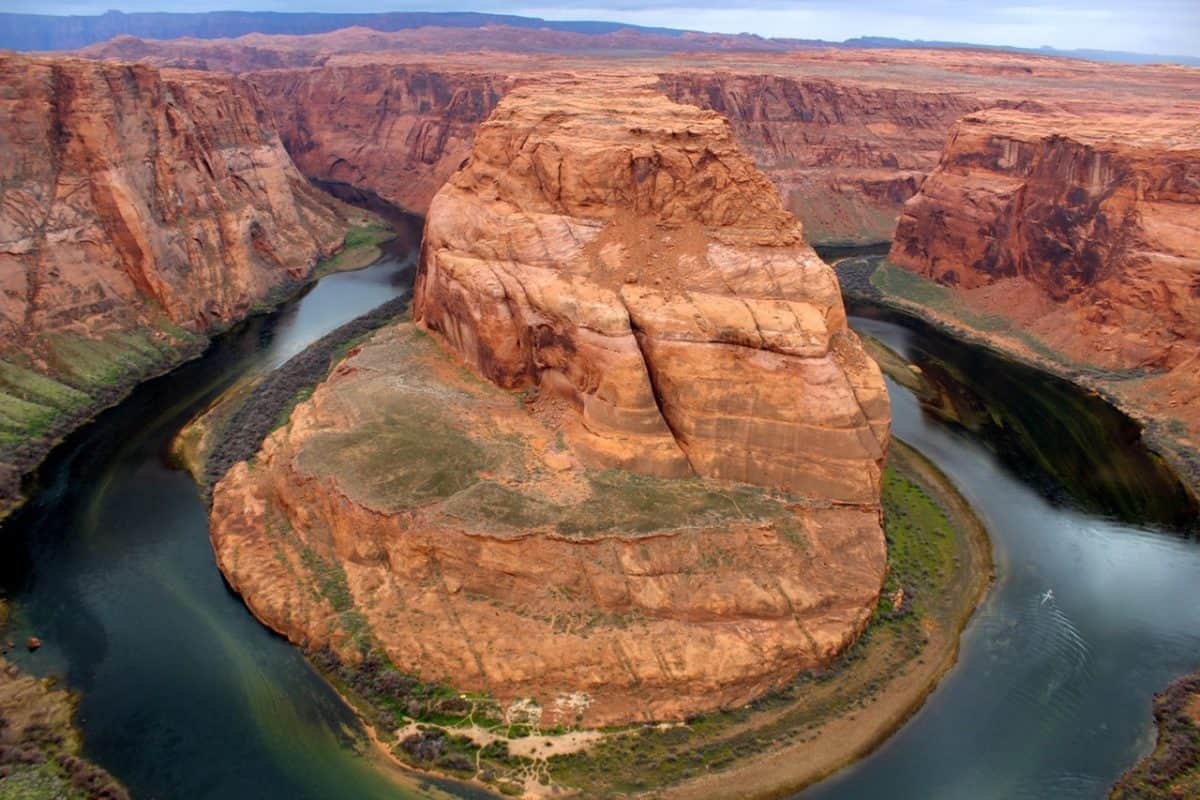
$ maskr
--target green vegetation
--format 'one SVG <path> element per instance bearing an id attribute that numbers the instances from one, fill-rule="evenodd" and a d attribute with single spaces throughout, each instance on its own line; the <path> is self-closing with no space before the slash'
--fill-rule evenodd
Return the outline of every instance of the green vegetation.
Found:
<path id="1" fill-rule="evenodd" d="M 310 548 L 305 547 L 300 550 L 301 560 L 315 583 L 314 593 L 327 601 L 339 615 L 342 628 L 362 653 L 368 651 L 373 645 L 366 617 L 353 606 L 353 597 L 344 570 L 339 563 L 325 559 Z"/>
<path id="2" fill-rule="evenodd" d="M 444 505 L 446 513 L 460 518 L 518 529 L 551 528 L 562 534 L 584 536 L 619 530 L 625 533 L 649 533 L 673 528 L 715 526 L 736 520 L 787 518 L 787 497 L 757 487 L 737 485 L 719 486 L 699 479 L 671 480 L 649 477 L 618 470 L 589 472 L 587 479 L 592 492 L 580 503 L 559 504 L 489 481 L 480 481 L 453 495 Z"/>
<path id="3" fill-rule="evenodd" d="M 415 396 L 405 413 L 395 415 L 386 421 L 355 426 L 353 430 L 320 436 L 303 454 L 304 464 L 320 473 L 334 475 L 352 486 L 374 506 L 392 511 L 413 507 L 429 500 L 448 497 L 473 485 L 478 479 L 478 473 L 493 463 L 493 459 L 476 443 L 447 421 L 435 400 Z"/>
<path id="4" fill-rule="evenodd" d="M 918 485 L 890 465 L 885 471 L 882 495 L 888 554 L 889 569 L 879 606 L 879 619 L 889 621 L 909 615 L 903 613 L 910 608 L 917 619 L 936 611 L 928 605 L 932 599 L 917 588 L 945 585 L 956 568 L 955 558 L 956 548 L 951 523 L 945 511 Z"/>
<path id="5" fill-rule="evenodd" d="M 51 683 L 21 673 L 0 657 L 0 800 L 128 800 L 128 794 L 114 779 L 101 769 L 79 757 L 80 747 L 79 735 L 72 725 L 75 701 L 66 691 L 52 687 Z M 0 634 L 4 633 L 8 617 L 8 605 L 0 597 Z"/>
<path id="6" fill-rule="evenodd" d="M 372 223 L 352 228 L 345 234 L 342 249 L 330 257 L 319 261 L 312 276 L 318 278 L 334 272 L 354 270 L 363 268 L 378 260 L 382 253 L 380 245 L 395 238 L 395 233 L 390 226 L 380 223 Z"/>
<path id="7" fill-rule="evenodd" d="M 198 347 L 200 338 L 181 331 L 175 337 L 164 335 L 159 339 L 148 333 L 114 333 L 95 339 L 74 334 L 58 333 L 45 335 L 34 347 L 45 357 L 47 374 L 28 363 L 0 362 L 0 456 L 20 460 L 23 452 L 38 449 L 38 444 L 61 435 L 72 425 L 140 380 L 174 362 L 182 351 Z"/>
<path id="8" fill-rule="evenodd" d="M 463 735 L 475 726 L 507 738 L 554 733 L 514 725 L 494 701 L 478 695 L 461 696 L 445 685 L 425 684 L 394 669 L 367 632 L 353 630 L 363 655 L 357 664 L 347 664 L 325 649 L 309 656 L 380 730 L 410 729 L 393 747 L 393 754 L 412 765 L 462 777 L 478 777 L 503 792 L 514 792 L 529 775 L 578 791 L 589 797 L 608 797 L 653 790 L 715 772 L 776 747 L 802 746 L 830 720 L 850 714 L 867 714 L 894 676 L 927 656 L 931 634 L 953 642 L 976 597 L 962 594 L 964 564 L 969 563 L 967 533 L 951 522 L 950 514 L 925 488 L 926 475 L 913 472 L 907 459 L 886 469 L 883 490 L 885 530 L 889 546 L 889 573 L 877 614 L 863 637 L 829 669 L 799 675 L 789 684 L 745 707 L 699 716 L 677 726 L 638 726 L 610 730 L 586 751 L 541 758 L 513 755 L 507 742 Z M 763 515 L 778 519 L 782 499 L 754 487 L 720 486 L 699 481 L 665 481 L 613 471 L 589 474 L 596 500 L 573 508 L 531 499 L 492 480 L 479 480 L 455 494 L 445 503 L 447 512 L 515 526 L 548 525 L 575 532 L 592 532 L 618 526 L 651 529 L 673 524 L 717 524 L 723 520 Z M 348 610 L 349 596 L 341 571 L 315 557 L 304 556 L 320 592 L 338 611 Z M 458 481 L 430 466 L 397 490 L 405 497 L 450 490 Z M 430 433 L 429 409 L 421 409 L 415 426 Z M 408 452 L 391 464 L 414 460 Z M 467 471 L 450 470 L 461 478 Z"/>
<path id="9" fill-rule="evenodd" d="M 995 315 L 980 315 L 967 308 L 951 289 L 882 259 L 870 282 L 887 296 L 896 297 L 924 306 L 948 315 L 982 331 L 1012 331 L 1012 323 L 1005 318 Z"/>
<path id="10" fill-rule="evenodd" d="M 952 321 L 981 333 L 996 334 L 1016 340 L 1030 351 L 1053 364 L 1074 372 L 1100 372 L 1096 369 L 1075 361 L 1045 344 L 1041 339 L 1026 331 L 1004 316 L 979 314 L 971 310 L 952 289 L 882 259 L 870 278 L 870 283 L 889 300 L 897 300 L 935 311 Z"/>

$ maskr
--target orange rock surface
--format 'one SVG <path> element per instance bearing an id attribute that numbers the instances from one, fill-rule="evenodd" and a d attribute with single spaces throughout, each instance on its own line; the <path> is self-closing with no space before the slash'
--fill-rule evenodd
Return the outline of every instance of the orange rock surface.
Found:
<path id="1" fill-rule="evenodd" d="M 826 665 L 858 637 L 875 609 L 887 562 L 879 508 L 880 475 L 891 415 L 881 375 L 847 326 L 834 274 L 813 252 L 768 181 L 737 146 L 728 123 L 716 113 L 674 103 L 654 89 L 655 78 L 563 75 L 510 90 L 477 135 L 468 161 L 434 198 L 427 221 L 413 314 L 434 336 L 407 324 L 388 329 L 351 354 L 264 445 L 253 465 L 238 463 L 214 488 L 211 531 L 221 570 L 262 620 L 298 643 L 333 648 L 346 659 L 379 648 L 403 671 L 490 696 L 539 723 L 599 725 L 680 717 L 746 702 L 809 668 Z"/>
<path id="2" fill-rule="evenodd" d="M 332 202 L 310 186 L 289 159 L 252 89 L 239 79 L 202 73 L 159 72 L 146 66 L 115 66 L 75 59 L 34 59 L 0 55 L 0 83 L 6 87 L 0 114 L 0 144 L 6 155 L 0 168 L 4 189 L 0 218 L 0 323 L 7 344 L 26 342 L 49 330 L 71 329 L 86 332 L 113 327 L 127 329 L 161 318 L 197 332 L 237 319 L 281 282 L 303 278 L 320 257 L 340 247 L 345 227 Z"/>
<path id="3" fill-rule="evenodd" d="M 505 388 L 539 385 L 565 397 L 578 413 L 567 424 L 567 438 L 595 463 L 666 476 L 700 475 L 777 487 L 841 502 L 876 503 L 890 417 L 882 378 L 847 326 L 835 277 L 804 241 L 799 224 L 782 206 L 770 183 L 738 147 L 727 120 L 714 113 L 674 103 L 634 77 L 549 80 L 512 89 L 477 134 L 470 160 L 435 196 L 427 220 L 414 303 L 416 319 L 439 335 L 479 373 Z"/>
<path id="4" fill-rule="evenodd" d="M 741 705 L 809 668 L 823 666 L 857 638 L 875 608 L 887 560 L 877 504 L 846 505 L 726 483 L 647 478 L 623 472 L 591 470 L 556 443 L 555 429 L 504 392 L 467 375 L 430 338 L 408 324 L 383 330 L 345 360 L 267 441 L 253 464 L 240 462 L 215 486 L 210 529 L 219 566 L 261 621 L 309 648 L 330 647 L 352 662 L 366 651 L 381 652 L 405 673 L 494 697 L 510 722 L 595 726 L 686 717 L 702 711 Z"/>
<path id="5" fill-rule="evenodd" d="M 1150 377 L 1113 384 L 1133 408 L 1184 421 L 1200 434 L 1200 151 L 1200 127 L 1195 121 L 1200 105 L 1181 103 L 1175 114 L 1099 117 L 996 109 L 967 116 L 956 127 L 939 165 L 905 208 L 889 258 L 893 262 L 955 288 L 969 308 L 1011 319 L 1066 361 L 1108 371 L 1137 370 Z"/>
<path id="6" fill-rule="evenodd" d="M 91 57 L 146 60 L 151 63 L 248 72 L 277 116 L 286 143 L 304 172 L 312 177 L 353 180 L 394 203 L 424 214 L 435 191 L 465 158 L 476 123 L 482 121 L 508 86 L 557 70 L 658 74 L 662 89 L 674 100 L 720 111 L 730 120 L 740 143 L 778 188 L 788 209 L 803 220 L 809 241 L 823 244 L 889 241 L 901 207 L 935 165 L 954 122 L 965 114 L 991 106 L 1052 108 L 1086 116 L 1161 110 L 1198 95 L 1193 68 L 1116 65 L 996 51 L 815 49 L 804 44 L 721 37 L 666 38 L 628 31 L 601 36 L 498 27 L 470 30 L 433 27 L 387 33 L 353 28 L 312 36 L 247 36 L 236 39 L 151 41 L 123 37 L 83 50 Z M 316 98 L 315 110 L 304 109 L 305 97 Z"/>
<path id="7" fill-rule="evenodd" d="M 116 65 L 78 59 L 49 59 L 0 54 L 0 252 L 0 389 L 6 409 L 0 424 L 0 459 L 24 468 L 35 462 L 58 435 L 142 379 L 177 362 L 181 350 L 197 350 L 200 335 L 242 318 L 278 287 L 307 277 L 319 258 L 339 248 L 348 225 L 336 203 L 312 187 L 291 162 L 253 88 L 233 76 L 163 71 L 142 65 Z"/>
<path id="8" fill-rule="evenodd" d="M 272 111 L 286 147 L 300 169 L 308 176 L 369 189 L 396 206 L 424 214 L 434 194 L 468 155 L 476 128 L 491 112 L 511 81 L 502 73 L 464 69 L 436 69 L 418 65 L 369 64 L 261 72 L 247 76 Z"/>

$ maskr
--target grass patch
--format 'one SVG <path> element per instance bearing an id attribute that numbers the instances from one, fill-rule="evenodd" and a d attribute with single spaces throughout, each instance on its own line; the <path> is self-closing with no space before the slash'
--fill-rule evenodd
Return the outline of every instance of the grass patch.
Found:
<path id="1" fill-rule="evenodd" d="M 1104 371 L 1071 359 L 1050 347 L 1039 338 L 1021 328 L 1010 319 L 1000 315 L 987 315 L 976 313 L 968 307 L 954 290 L 882 259 L 878 259 L 878 265 L 870 277 L 870 284 L 882 293 L 885 298 L 896 299 L 938 312 L 951 320 L 981 333 L 996 334 L 1012 338 L 1039 357 L 1069 370 L 1098 373 Z"/>
<path id="2" fill-rule="evenodd" d="M 382 253 L 380 245 L 394 238 L 396 234 L 390 226 L 378 223 L 353 227 L 345 234 L 342 249 L 333 255 L 318 262 L 312 277 L 317 278 L 336 272 L 363 268 L 378 260 Z"/>
<path id="3" fill-rule="evenodd" d="M 718 487 L 700 480 L 668 480 L 639 475 L 618 470 L 589 472 L 590 495 L 580 503 L 558 504 L 492 481 L 480 481 L 450 498 L 443 506 L 447 514 L 494 527 L 498 525 L 519 529 L 544 528 L 566 535 L 586 536 L 615 531 L 644 534 L 687 527 L 714 527 L 742 520 L 772 519 L 787 527 L 790 516 L 787 497 L 753 486 Z M 792 526 L 788 530 L 795 543 L 802 534 Z"/>
<path id="4" fill-rule="evenodd" d="M 479 473 L 493 464 L 494 460 L 480 445 L 454 427 L 433 399 L 414 397 L 409 408 L 383 422 L 374 422 L 356 426 L 350 431 L 314 436 L 301 454 L 302 466 L 318 474 L 335 476 L 376 508 L 396 511 L 441 498 L 447 498 L 472 486 L 479 480 Z"/>
<path id="5" fill-rule="evenodd" d="M 353 345 L 407 311 L 408 297 L 399 297 L 388 301 L 369 312 L 341 326 L 307 347 L 280 367 L 267 375 L 212 433 L 213 448 L 203 456 L 204 469 L 203 484 L 210 488 L 236 463 L 253 459 L 267 435 L 286 422 L 306 391 L 311 392 L 315 386 L 327 377 L 330 369 Z"/>

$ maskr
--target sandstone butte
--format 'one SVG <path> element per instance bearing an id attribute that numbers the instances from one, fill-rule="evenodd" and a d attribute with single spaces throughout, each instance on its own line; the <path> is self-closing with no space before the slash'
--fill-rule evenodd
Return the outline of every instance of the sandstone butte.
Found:
<path id="1" fill-rule="evenodd" d="M 680 717 L 746 702 L 804 670 L 826 665 L 860 635 L 875 608 L 887 561 L 878 505 L 891 414 L 881 374 L 847 327 L 836 280 L 718 114 L 669 101 L 650 78 L 561 74 L 511 89 L 478 131 L 469 159 L 438 193 L 429 210 L 415 300 L 416 323 L 393 326 L 353 351 L 266 442 L 254 462 L 237 463 L 214 488 L 211 530 L 219 565 L 259 618 L 295 642 L 354 659 L 377 647 L 403 672 L 489 695 L 534 722 L 598 725 Z"/>
<path id="2" fill-rule="evenodd" d="M 292 163 L 252 87 L 237 77 L 63 58 L 35 58 L 0 54 L 0 214 L 0 461 L 4 461 L 4 495 L 11 500 L 19 472 L 37 462 L 57 437 L 140 380 L 178 362 L 181 352 L 197 352 L 204 334 L 242 318 L 280 286 L 306 278 L 320 257 L 340 248 L 347 225 L 339 204 L 312 187 Z"/>
<path id="3" fill-rule="evenodd" d="M 905 207 L 889 257 L 894 263 L 956 289 L 956 296 L 973 312 L 1000 316 L 1040 341 L 1058 363 L 1094 371 L 1122 405 L 1144 417 L 1175 420 L 1174 437 L 1200 447 L 1200 126 L 1196 122 L 1196 106 L 1183 105 L 1173 114 L 1087 118 L 1069 114 L 994 109 L 966 116 L 956 125 L 938 166 Z"/>

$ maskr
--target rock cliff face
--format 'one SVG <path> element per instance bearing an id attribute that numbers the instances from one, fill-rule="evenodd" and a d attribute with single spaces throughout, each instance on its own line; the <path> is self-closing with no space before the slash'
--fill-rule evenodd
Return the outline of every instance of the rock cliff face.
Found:
<path id="1" fill-rule="evenodd" d="M 889 240 L 901 207 L 936 163 L 947 132 L 957 118 L 981 105 L 966 92 L 920 92 L 769 75 L 708 72 L 661 73 L 659 88 L 675 101 L 717 111 L 732 121 L 735 137 L 777 187 L 787 208 L 804 220 L 810 240 L 849 243 Z M 307 175 L 367 187 L 397 205 L 425 214 L 434 193 L 468 155 L 476 130 L 511 85 L 528 80 L 521 69 L 494 72 L 441 66 L 395 65 L 345 59 L 321 68 L 256 72 L 249 75 L 275 114 L 288 151 Z"/>
<path id="2" fill-rule="evenodd" d="M 777 186 L 788 209 L 803 220 L 809 241 L 859 243 L 890 240 L 901 205 L 916 192 L 923 178 L 936 165 L 948 131 L 959 117 L 980 107 L 981 100 L 966 91 L 916 91 L 890 87 L 840 83 L 827 79 L 707 71 L 660 74 L 660 87 L 675 101 L 712 109 L 729 119 L 740 144 Z"/>
<path id="3" fill-rule="evenodd" d="M 588 468 L 558 442 L 553 422 L 512 401 L 514 396 L 471 377 L 419 330 L 404 324 L 386 330 L 352 353 L 265 444 L 254 462 L 236 464 L 215 487 L 210 530 L 219 566 L 253 612 L 269 626 L 310 649 L 332 648 L 345 661 L 381 654 L 405 674 L 494 697 L 501 717 L 521 723 L 599 725 L 682 718 L 702 711 L 742 704 L 809 668 L 825 665 L 859 636 L 876 605 L 887 559 L 876 504 L 846 505 L 732 484 L 662 479 Z"/>
<path id="4" fill-rule="evenodd" d="M 233 77 L 66 59 L 36 59 L 3 54 L 0 59 L 0 152 L 0 323 L 0 446 L 4 458 L 25 465 L 73 420 L 199 345 L 202 334 L 241 318 L 282 284 L 306 278 L 319 258 L 340 247 L 347 224 L 332 201 L 310 186 L 292 163 L 250 86 Z"/>
<path id="5" fill-rule="evenodd" d="M 799 223 L 784 210 L 771 184 L 737 146 L 728 123 L 717 114 L 671 102 L 630 78 L 563 82 L 514 88 L 478 132 L 470 160 L 437 194 L 428 216 L 414 303 L 416 316 L 489 380 L 507 388 L 540 385 L 562 394 L 578 411 L 578 424 L 568 424 L 567 437 L 597 463 L 665 476 L 701 475 L 772 486 L 846 502 L 875 502 L 889 421 L 887 397 L 878 371 L 848 330 L 835 277 L 804 241 Z M 622 108 L 621 116 L 605 116 L 606 108 Z"/>
<path id="6" fill-rule="evenodd" d="M 877 602 L 886 562 L 879 510 L 880 467 L 888 439 L 889 407 L 880 373 L 848 328 L 833 273 L 803 241 L 800 227 L 715 113 L 673 103 L 652 89 L 653 79 L 558 77 L 545 83 L 512 89 L 479 131 L 469 161 L 434 198 L 427 221 L 414 313 L 434 337 L 409 324 L 388 329 L 351 354 L 265 443 L 255 462 L 235 465 L 214 488 L 211 532 L 221 569 L 261 619 L 293 640 L 353 660 L 380 651 L 403 672 L 493 696 L 509 720 L 594 725 L 674 718 L 746 702 L 804 669 L 826 664 L 860 635 Z"/>
<path id="7" fill-rule="evenodd" d="M 906 207 L 889 257 L 893 262 L 958 289 L 967 307 L 1011 319 L 1067 361 L 1106 370 L 1151 370 L 1158 374 L 1129 389 L 1137 405 L 1193 422 L 1200 384 L 1196 377 L 1200 354 L 1200 139 L 1193 120 L 1164 117 L 1082 119 L 1062 114 L 1030 114 L 1006 109 L 968 115 L 956 127 L 938 167 Z"/>
<path id="8" fill-rule="evenodd" d="M 434 194 L 469 154 L 476 127 L 489 115 L 510 82 L 503 74 L 380 63 L 366 63 L 305 69 L 258 72 L 248 76 L 272 110 L 283 141 L 299 168 L 309 177 L 342 182 L 373 191 L 389 203 L 424 215 Z"/>

